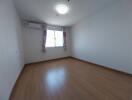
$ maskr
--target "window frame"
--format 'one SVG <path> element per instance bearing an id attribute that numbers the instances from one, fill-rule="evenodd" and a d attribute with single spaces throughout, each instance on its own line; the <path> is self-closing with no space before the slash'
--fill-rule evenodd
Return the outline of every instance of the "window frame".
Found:
<path id="1" fill-rule="evenodd" d="M 54 32 L 54 38 L 55 44 L 54 42 L 55 45 L 52 47 L 47 47 L 45 43 L 45 47 L 48 48 L 60 48 L 64 47 L 64 39 L 63 34 L 63 30 L 58 30 L 46 29 L 47 34 L 49 33 L 47 31 L 49 30 Z M 56 46 L 56 43 L 55 31 L 61 31 L 62 33 L 63 42 L 62 40 L 63 43 L 62 46 Z M 47 41 L 47 35 L 46 37 L 46 43 Z"/>

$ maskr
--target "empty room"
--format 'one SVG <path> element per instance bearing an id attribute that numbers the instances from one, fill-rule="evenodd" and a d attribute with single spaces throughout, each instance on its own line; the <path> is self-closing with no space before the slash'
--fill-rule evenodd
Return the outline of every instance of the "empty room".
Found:
<path id="1" fill-rule="evenodd" d="M 132 0 L 0 0 L 0 100 L 132 100 Z"/>

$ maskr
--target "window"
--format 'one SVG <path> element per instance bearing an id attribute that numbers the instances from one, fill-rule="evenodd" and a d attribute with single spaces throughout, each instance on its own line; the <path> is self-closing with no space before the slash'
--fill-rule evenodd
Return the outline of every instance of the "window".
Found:
<path id="1" fill-rule="evenodd" d="M 63 31 L 47 30 L 46 44 L 46 47 L 62 47 L 63 45 Z"/>

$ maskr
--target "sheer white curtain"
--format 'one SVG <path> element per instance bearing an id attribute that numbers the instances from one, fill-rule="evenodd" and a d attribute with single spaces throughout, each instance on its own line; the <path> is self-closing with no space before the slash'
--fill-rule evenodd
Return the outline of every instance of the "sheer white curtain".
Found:
<path id="1" fill-rule="evenodd" d="M 65 27 L 52 25 L 42 24 L 43 36 L 42 49 L 43 52 L 46 52 L 46 40 L 47 34 L 47 30 L 61 31 L 63 31 L 63 45 L 65 51 L 67 48 L 66 40 L 66 36 L 67 32 L 66 34 L 66 28 Z"/>
<path id="2" fill-rule="evenodd" d="M 67 48 L 67 42 L 66 39 L 67 41 L 66 36 L 67 38 L 66 34 L 67 36 L 66 27 L 59 26 L 51 25 L 47 25 L 47 29 L 49 30 L 62 31 L 63 31 L 63 46 L 65 51 Z"/>

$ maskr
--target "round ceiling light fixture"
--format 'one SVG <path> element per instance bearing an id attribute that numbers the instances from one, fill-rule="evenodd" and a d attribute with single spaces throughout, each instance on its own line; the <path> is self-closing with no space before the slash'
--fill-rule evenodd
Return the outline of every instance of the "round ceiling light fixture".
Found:
<path id="1" fill-rule="evenodd" d="M 68 13 L 69 11 L 69 7 L 65 4 L 58 4 L 58 6 L 57 4 L 55 8 L 57 12 L 58 13 L 63 15 Z"/>

